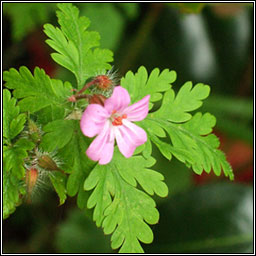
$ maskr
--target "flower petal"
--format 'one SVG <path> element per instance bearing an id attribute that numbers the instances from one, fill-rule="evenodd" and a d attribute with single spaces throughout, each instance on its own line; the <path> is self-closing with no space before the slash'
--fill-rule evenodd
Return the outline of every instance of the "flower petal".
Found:
<path id="1" fill-rule="evenodd" d="M 102 165 L 106 164 L 110 162 L 112 158 L 114 149 L 114 136 L 113 131 L 110 127 L 109 122 L 106 122 L 103 129 L 100 133 L 93 141 L 90 145 L 86 152 L 87 156 L 91 159 L 95 161 L 99 161 L 99 164 L 103 164 Z"/>
<path id="2" fill-rule="evenodd" d="M 84 135 L 88 136 L 89 137 L 93 137 L 98 134 L 99 134 L 101 130 L 102 130 L 107 118 L 109 117 L 109 114 L 108 113 L 101 105 L 97 104 L 90 104 L 86 109 L 83 114 L 80 123 L 80 127 Z"/>
<path id="3" fill-rule="evenodd" d="M 148 104 L 149 106 L 149 101 L 150 95 L 148 95 L 144 97 L 144 98 L 128 107 L 123 110 L 123 113 L 127 114 L 127 116 L 128 120 L 133 121 L 139 121 L 143 120 L 147 116 L 149 109 Z"/>
<path id="4" fill-rule="evenodd" d="M 135 149 L 140 145 L 144 144 L 147 140 L 147 135 L 145 131 L 143 129 L 127 120 L 123 120 L 123 125 L 114 127 L 114 131 L 117 143 L 118 146 L 120 151 L 124 156 L 128 158 L 132 156 Z"/>
<path id="5" fill-rule="evenodd" d="M 106 100 L 105 99 L 104 108 L 111 114 L 113 110 L 120 111 L 121 111 L 125 108 L 130 104 L 130 97 L 128 91 L 124 88 L 120 86 L 118 86 L 114 88 L 114 90 L 112 96 Z"/>

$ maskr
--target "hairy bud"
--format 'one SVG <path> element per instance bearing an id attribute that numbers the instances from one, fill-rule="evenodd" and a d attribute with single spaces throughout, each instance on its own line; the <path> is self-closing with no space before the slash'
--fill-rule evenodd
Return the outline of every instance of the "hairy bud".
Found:
<path id="1" fill-rule="evenodd" d="M 38 143 L 40 141 L 41 137 L 41 132 L 40 128 L 33 120 L 29 119 L 28 122 L 28 127 L 29 135 L 32 140 L 34 143 Z"/>
<path id="2" fill-rule="evenodd" d="M 107 75 L 99 75 L 97 76 L 96 76 L 94 80 L 94 84 L 100 89 L 105 90 L 110 89 L 113 85 L 114 83 L 112 79 Z"/>
<path id="3" fill-rule="evenodd" d="M 55 171 L 53 170 L 59 170 L 59 169 L 57 165 L 53 159 L 48 155 L 42 155 L 42 156 L 38 158 L 38 166 L 47 170 Z"/>
<path id="4" fill-rule="evenodd" d="M 38 178 L 38 170 L 36 168 L 32 168 L 31 166 L 31 168 L 26 170 L 26 175 L 25 179 L 27 190 L 28 197 L 27 202 L 31 202 L 31 196 L 32 192 L 36 185 Z"/>

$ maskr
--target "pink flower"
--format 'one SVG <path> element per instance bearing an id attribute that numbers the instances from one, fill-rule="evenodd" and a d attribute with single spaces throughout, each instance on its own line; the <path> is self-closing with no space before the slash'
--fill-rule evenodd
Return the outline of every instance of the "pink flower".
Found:
<path id="1" fill-rule="evenodd" d="M 131 157 L 137 146 L 144 144 L 147 140 L 147 134 L 143 129 L 132 123 L 132 121 L 141 121 L 148 115 L 148 107 L 150 95 L 148 95 L 133 105 L 128 106 L 130 103 L 130 97 L 127 90 L 119 86 L 114 88 L 112 96 L 104 101 L 104 107 L 98 104 L 90 104 L 84 112 L 80 122 L 81 129 L 84 135 L 91 137 L 97 136 L 90 145 L 87 150 L 86 153 L 91 160 L 98 161 L 102 165 L 109 163 L 111 160 L 113 155 L 115 139 L 116 139 L 120 152 L 127 158 Z"/>

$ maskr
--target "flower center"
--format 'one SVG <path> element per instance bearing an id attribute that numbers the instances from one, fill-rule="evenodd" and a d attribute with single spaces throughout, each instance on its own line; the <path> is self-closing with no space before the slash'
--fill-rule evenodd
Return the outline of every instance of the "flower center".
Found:
<path id="1" fill-rule="evenodd" d="M 122 122 L 122 120 L 127 118 L 127 115 L 126 114 L 120 115 L 118 114 L 116 110 L 113 110 L 110 118 L 112 122 L 112 125 L 117 126 L 124 124 Z"/>

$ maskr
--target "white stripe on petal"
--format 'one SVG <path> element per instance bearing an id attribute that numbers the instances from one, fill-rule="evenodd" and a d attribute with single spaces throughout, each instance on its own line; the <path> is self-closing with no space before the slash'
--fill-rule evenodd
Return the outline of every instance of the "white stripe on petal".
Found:
<path id="1" fill-rule="evenodd" d="M 123 120 L 123 125 L 125 129 L 123 129 L 126 134 L 126 136 L 133 138 L 134 144 L 138 146 L 139 145 L 144 144 L 147 140 L 147 135 L 145 131 L 140 127 L 134 124 L 128 120 L 124 119 Z"/>
<path id="2" fill-rule="evenodd" d="M 145 131 L 141 128 L 137 126 L 129 121 L 124 119 L 123 121 L 123 125 L 114 127 L 114 131 L 117 142 L 117 144 L 121 153 L 126 157 L 131 157 L 136 147 L 145 143 L 147 139 L 147 135 Z"/>
<path id="3" fill-rule="evenodd" d="M 149 101 L 150 95 L 148 95 L 144 97 L 144 98 L 128 107 L 123 110 L 123 113 L 126 114 L 127 114 L 127 119 L 131 121 L 140 121 L 144 119 L 148 114 L 149 109 L 148 104 L 149 106 Z"/>
<path id="4" fill-rule="evenodd" d="M 107 152 L 105 148 L 107 143 L 108 144 L 110 143 L 114 144 L 114 141 L 109 141 L 109 135 L 111 132 L 109 121 L 107 121 L 104 126 L 102 131 L 99 134 L 93 141 L 90 145 L 86 152 L 89 158 L 95 161 L 98 161 L 105 156 L 103 155 L 107 153 Z M 107 145 L 107 149 L 109 146 L 110 145 Z"/>
<path id="5" fill-rule="evenodd" d="M 133 143 L 124 136 L 121 134 L 120 129 L 121 126 L 117 127 L 114 127 L 115 135 L 118 147 L 121 153 L 127 158 L 131 157 L 132 156 L 134 151 L 136 147 Z"/>

